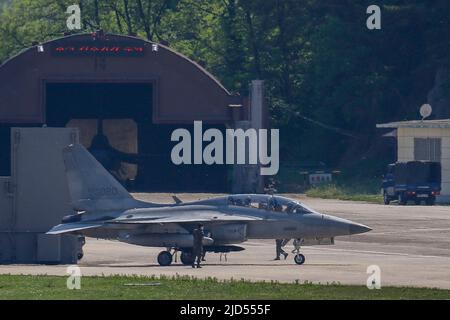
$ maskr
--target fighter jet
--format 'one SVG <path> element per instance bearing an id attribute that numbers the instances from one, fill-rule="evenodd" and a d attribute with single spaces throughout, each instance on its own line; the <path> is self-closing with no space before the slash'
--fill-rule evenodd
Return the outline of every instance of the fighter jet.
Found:
<path id="1" fill-rule="evenodd" d="M 334 237 L 358 234 L 370 231 L 370 227 L 343 219 L 319 213 L 299 202 L 288 198 L 274 195 L 244 194 L 225 196 L 191 202 L 183 202 L 176 197 L 174 204 L 160 204 L 144 202 L 134 199 L 114 177 L 80 144 L 67 146 L 63 151 L 63 156 L 71 202 L 75 214 L 64 217 L 62 223 L 49 230 L 46 234 L 71 234 L 104 239 L 111 239 L 135 245 L 166 248 L 156 257 L 160 266 L 170 266 L 176 252 L 181 252 L 181 262 L 186 265 L 192 265 L 193 231 L 199 223 L 204 225 L 205 232 L 208 236 L 204 238 L 203 244 L 205 252 L 218 252 L 223 253 L 245 250 L 238 245 L 250 239 L 297 239 L 297 251 L 293 261 L 298 264 L 304 264 L 305 256 L 300 253 L 300 245 L 317 244 L 334 244 Z"/>

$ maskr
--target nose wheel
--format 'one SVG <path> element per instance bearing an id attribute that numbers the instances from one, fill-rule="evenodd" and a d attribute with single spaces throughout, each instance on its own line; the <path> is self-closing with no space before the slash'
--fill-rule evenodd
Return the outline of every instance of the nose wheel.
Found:
<path id="1" fill-rule="evenodd" d="M 173 258 L 172 254 L 168 251 L 163 251 L 158 254 L 157 260 L 159 264 L 159 265 L 163 266 L 167 266 L 171 265 Z"/>
<path id="2" fill-rule="evenodd" d="M 294 260 L 297 265 L 301 265 L 304 264 L 305 260 L 305 256 L 302 254 L 298 253 L 294 256 Z"/>
<path id="3" fill-rule="evenodd" d="M 295 254 L 294 258 L 294 262 L 298 265 L 300 265 L 304 264 L 305 260 L 306 260 L 304 255 L 300 253 L 300 249 L 302 242 L 303 244 L 303 239 L 295 239 L 293 242 L 294 248 L 295 249 L 291 252 Z"/>

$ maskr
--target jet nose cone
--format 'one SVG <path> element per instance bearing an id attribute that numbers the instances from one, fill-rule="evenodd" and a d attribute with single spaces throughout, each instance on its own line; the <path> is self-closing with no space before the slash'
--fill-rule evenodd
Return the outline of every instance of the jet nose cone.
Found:
<path id="1" fill-rule="evenodd" d="M 349 225 L 349 234 L 351 235 L 355 234 L 359 234 L 371 231 L 372 229 L 369 227 L 362 224 L 354 223 L 353 223 Z"/>

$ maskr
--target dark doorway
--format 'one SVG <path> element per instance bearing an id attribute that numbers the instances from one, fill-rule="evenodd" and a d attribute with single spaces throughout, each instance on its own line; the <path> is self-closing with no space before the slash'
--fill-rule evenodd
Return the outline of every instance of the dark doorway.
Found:
<path id="1" fill-rule="evenodd" d="M 139 127 L 139 149 L 145 155 L 149 157 L 149 165 L 141 166 L 137 180 L 137 185 L 142 186 L 146 186 L 146 190 L 157 191 L 212 192 L 228 192 L 230 188 L 230 184 L 228 171 L 232 168 L 226 165 L 173 165 L 171 158 L 172 147 L 179 142 L 171 142 L 171 133 L 178 128 L 183 128 L 188 130 L 191 134 L 192 140 L 194 136 L 193 125 L 149 125 L 142 123 L 138 123 Z M 203 125 L 203 131 L 213 127 L 225 132 L 225 125 Z M 191 152 L 193 156 L 193 150 Z"/>
<path id="2" fill-rule="evenodd" d="M 9 176 L 12 174 L 11 171 L 11 128 L 18 127 L 39 127 L 42 125 L 34 124 L 26 124 L 20 123 L 22 124 L 1 124 L 0 127 L 0 176 Z"/>
<path id="3" fill-rule="evenodd" d="M 11 172 L 10 171 L 10 163 L 11 159 L 10 148 L 10 128 L 12 127 L 3 125 L 1 126 L 0 127 L 0 176 L 10 176 Z"/>
<path id="4" fill-rule="evenodd" d="M 46 88 L 46 119 L 49 126 L 65 124 L 71 119 L 75 118 L 88 119 L 96 119 L 100 117 L 104 119 L 111 119 L 132 118 L 150 122 L 152 117 L 152 107 L 153 87 L 151 83 L 47 83 Z"/>
<path id="5" fill-rule="evenodd" d="M 95 136 L 84 142 L 97 159 L 120 180 L 117 174 L 118 165 L 129 161 L 137 166 L 137 173 L 134 179 L 121 181 L 129 189 L 136 191 L 161 191 L 192 192 L 196 191 L 221 192 L 228 191 L 227 173 L 228 169 L 226 165 L 185 165 L 177 166 L 172 164 L 170 156 L 172 147 L 176 144 L 170 140 L 172 131 L 178 128 L 185 128 L 192 132 L 192 125 L 161 125 L 152 123 L 154 88 L 151 82 L 122 83 L 68 82 L 70 83 L 50 82 L 46 84 L 46 112 L 47 126 L 65 127 L 72 119 L 80 119 L 91 120 L 94 125 Z M 123 140 L 125 135 L 121 134 L 124 129 L 119 125 L 113 129 L 109 128 L 109 133 L 103 131 L 104 123 L 109 119 L 132 119 L 135 124 L 137 134 L 133 137 L 127 137 L 129 146 L 135 146 L 137 152 L 130 152 L 133 148 L 126 150 L 116 150 L 100 153 L 91 142 L 103 140 L 94 138 L 105 134 L 110 145 L 112 136 L 119 136 Z M 224 131 L 224 125 L 213 126 Z M 209 127 L 204 124 L 204 131 Z M 86 136 L 86 131 L 79 134 Z M 84 127 L 79 130 L 89 130 Z"/>

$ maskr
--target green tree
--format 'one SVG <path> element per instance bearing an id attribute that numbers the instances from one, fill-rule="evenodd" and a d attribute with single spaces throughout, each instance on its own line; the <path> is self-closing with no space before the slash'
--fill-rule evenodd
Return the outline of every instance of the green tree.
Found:
<path id="1" fill-rule="evenodd" d="M 366 8 L 374 2 L 367 0 L 350 1 L 318 0 L 76 0 L 82 9 L 82 33 L 101 29 L 113 33 L 134 35 L 166 44 L 203 65 L 223 82 L 226 87 L 243 95 L 248 94 L 248 83 L 253 79 L 264 79 L 266 83 L 272 125 L 281 129 L 281 159 L 299 162 L 308 159 L 323 160 L 334 166 L 352 165 L 364 159 L 386 157 L 379 138 L 380 134 L 375 128 L 375 123 L 406 119 L 416 119 L 419 106 L 426 101 L 431 89 L 435 101 L 450 101 L 450 3 L 446 0 L 378 0 L 382 13 L 382 30 L 368 30 L 366 26 Z M 74 0 L 0 0 L 0 62 L 37 42 L 42 42 L 62 35 L 66 30 L 67 6 L 73 4 Z M 450 111 L 444 102 L 435 111 L 435 117 L 450 117 Z"/>

